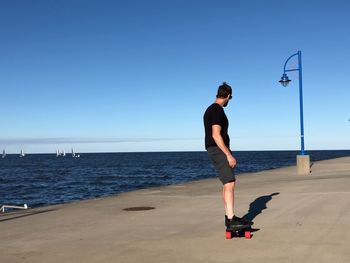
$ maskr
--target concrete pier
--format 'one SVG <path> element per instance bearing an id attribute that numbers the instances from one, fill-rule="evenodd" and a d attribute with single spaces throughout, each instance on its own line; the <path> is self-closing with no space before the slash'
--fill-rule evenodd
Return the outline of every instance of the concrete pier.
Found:
<path id="1" fill-rule="evenodd" d="M 296 176 L 296 166 L 238 176 L 236 195 L 236 214 L 253 219 L 255 231 L 251 239 L 237 238 L 225 241 L 224 212 L 221 197 L 221 185 L 218 179 L 209 179 L 185 184 L 141 190 L 110 197 L 9 213 L 0 215 L 0 261 L 8 263 L 27 262 L 40 263 L 61 262 L 133 262 L 138 263 L 171 262 L 235 262 L 274 263 L 293 262 L 342 263 L 349 262 L 350 256 L 350 162 L 350 157 L 315 162 L 309 176 Z M 134 207 L 152 207 L 155 209 L 140 211 L 126 211 L 122 209 Z"/>

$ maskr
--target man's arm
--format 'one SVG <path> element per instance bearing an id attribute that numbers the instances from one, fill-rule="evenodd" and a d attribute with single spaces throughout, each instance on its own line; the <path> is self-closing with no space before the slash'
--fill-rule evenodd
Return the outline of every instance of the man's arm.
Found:
<path id="1" fill-rule="evenodd" d="M 236 165 L 236 160 L 231 153 L 231 151 L 227 148 L 221 135 L 221 126 L 216 124 L 214 125 L 212 125 L 212 136 L 215 142 L 219 148 L 223 151 L 226 156 L 228 161 L 231 168 L 234 168 Z"/>

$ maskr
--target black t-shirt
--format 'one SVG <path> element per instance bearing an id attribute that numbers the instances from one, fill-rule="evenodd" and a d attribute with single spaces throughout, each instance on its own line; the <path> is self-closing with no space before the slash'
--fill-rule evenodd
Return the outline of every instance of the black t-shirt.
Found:
<path id="1" fill-rule="evenodd" d="M 228 127 L 229 125 L 228 120 L 225 113 L 223 109 L 219 104 L 215 103 L 214 103 L 210 106 L 209 106 L 205 112 L 203 119 L 204 119 L 205 135 L 205 147 L 206 149 L 211 146 L 217 146 L 212 136 L 212 125 L 220 125 L 221 127 L 221 135 L 224 141 L 225 145 L 229 148 L 230 141 L 228 133 Z"/>

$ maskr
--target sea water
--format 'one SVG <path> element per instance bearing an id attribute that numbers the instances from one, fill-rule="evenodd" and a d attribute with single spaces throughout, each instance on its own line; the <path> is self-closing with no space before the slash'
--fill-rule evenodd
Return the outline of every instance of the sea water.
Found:
<path id="1" fill-rule="evenodd" d="M 97 153 L 81 154 L 81 158 L 73 158 L 67 155 L 57 157 L 53 154 L 29 154 L 22 158 L 17 155 L 8 155 L 0 161 L 0 204 L 20 205 L 25 203 L 32 207 L 63 203 L 80 200 L 90 199 L 150 187 L 175 184 L 208 178 L 216 177 L 216 173 L 205 152 L 151 152 L 147 153 Z M 237 160 L 236 174 L 254 172 L 288 166 L 295 165 L 297 152 L 293 151 L 239 151 L 234 153 Z M 316 161 L 345 156 L 350 156 L 350 150 L 338 151 L 308 151 L 312 161 Z"/>

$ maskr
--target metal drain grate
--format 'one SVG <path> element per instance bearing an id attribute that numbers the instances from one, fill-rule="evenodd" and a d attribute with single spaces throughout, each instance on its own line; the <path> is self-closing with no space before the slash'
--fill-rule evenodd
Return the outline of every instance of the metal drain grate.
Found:
<path id="1" fill-rule="evenodd" d="M 138 207 L 132 207 L 122 209 L 125 211 L 140 211 L 151 210 L 155 209 L 155 207 L 145 206 L 142 206 Z"/>

